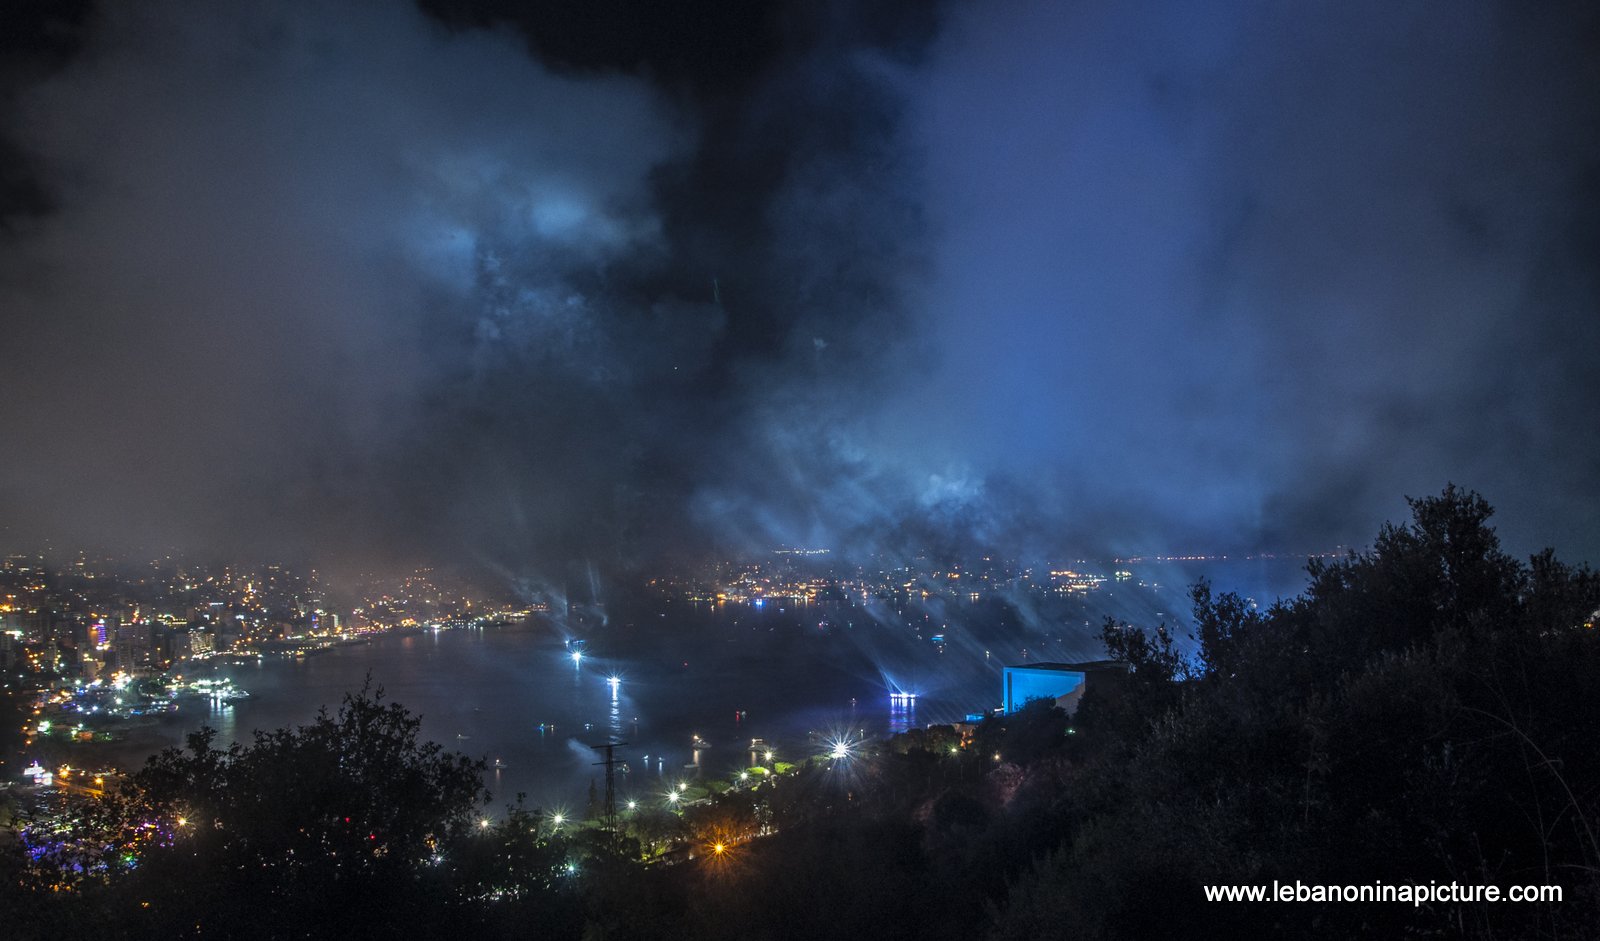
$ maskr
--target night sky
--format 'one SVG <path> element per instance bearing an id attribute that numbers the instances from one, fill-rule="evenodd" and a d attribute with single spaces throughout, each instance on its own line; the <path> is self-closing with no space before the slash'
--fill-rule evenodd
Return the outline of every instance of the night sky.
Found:
<path id="1" fill-rule="evenodd" d="M 1509 549 L 1600 562 L 1600 7 L 1586 2 L 845 3 L 461 2 L 93 3 L 8 2 L 0 58 L 0 544 L 101 545 L 304 558 L 330 565 L 454 559 L 526 575 L 582 558 L 608 565 L 804 544 L 852 555 L 946 547 L 1051 554 L 1324 549 L 1368 543 L 1379 525 L 1452 480 L 1487 497 Z"/>

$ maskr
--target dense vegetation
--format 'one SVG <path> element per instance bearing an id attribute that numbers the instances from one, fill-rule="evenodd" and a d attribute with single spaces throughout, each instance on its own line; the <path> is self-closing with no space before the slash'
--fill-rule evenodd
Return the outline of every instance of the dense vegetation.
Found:
<path id="1" fill-rule="evenodd" d="M 632 816 L 623 840 L 518 808 L 494 824 L 481 821 L 480 767 L 417 740 L 415 717 L 365 691 L 310 726 L 220 750 L 206 734 L 153 760 L 122 797 L 93 807 L 81 827 L 100 836 L 34 860 L 14 846 L 6 860 L 4 905 L 20 937 L 89 929 L 104 937 L 436 936 L 642 938 L 992 937 L 996 939 L 1198 937 L 1593 937 L 1600 922 L 1600 635 L 1593 629 L 1600 579 L 1544 553 L 1523 564 L 1500 551 L 1481 498 L 1452 488 L 1414 504 L 1409 525 L 1383 529 L 1370 552 L 1311 566 L 1305 593 L 1265 611 L 1202 583 L 1193 590 L 1197 660 L 1182 656 L 1171 634 L 1106 623 L 1108 653 L 1133 665 L 1130 685 L 1115 696 L 1090 691 L 1072 719 L 1044 702 L 980 726 L 965 743 L 948 727 L 910 733 L 839 759 L 810 761 L 774 784 L 713 794 L 682 813 Z M 1557 904 L 1206 903 L 1203 884 L 1319 883 L 1561 884 L 1566 898 Z"/>

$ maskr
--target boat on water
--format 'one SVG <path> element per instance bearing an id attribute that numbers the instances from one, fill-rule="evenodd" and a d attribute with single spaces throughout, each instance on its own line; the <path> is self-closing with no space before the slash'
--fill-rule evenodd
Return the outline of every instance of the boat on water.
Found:
<path id="1" fill-rule="evenodd" d="M 215 702 L 231 703 L 249 698 L 249 692 L 234 685 L 230 679 L 224 678 L 216 679 L 204 678 L 194 680 L 187 684 L 175 686 L 169 694 L 174 698 L 196 697 L 207 698 Z"/>

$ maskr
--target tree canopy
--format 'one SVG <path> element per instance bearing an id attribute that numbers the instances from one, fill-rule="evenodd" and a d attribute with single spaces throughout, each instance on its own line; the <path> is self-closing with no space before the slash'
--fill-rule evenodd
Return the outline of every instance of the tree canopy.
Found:
<path id="1" fill-rule="evenodd" d="M 139 856 L 135 869 L 111 885 L 153 934 L 182 933 L 248 937 L 271 924 L 270 936 L 281 936 L 286 926 L 301 925 L 323 932 L 341 926 L 364 932 L 388 924 L 411 924 L 440 905 L 419 903 L 419 888 L 439 889 L 438 862 L 471 831 L 483 800 L 482 763 L 444 752 L 440 745 L 419 740 L 420 719 L 396 703 L 384 703 L 381 691 L 364 690 L 347 696 L 335 714 L 324 710 L 306 727 L 255 733 L 253 742 L 217 748 L 212 729 L 191 734 L 184 749 L 166 749 L 137 774 L 112 807 L 124 825 L 155 825 L 163 835 L 156 848 Z"/>
<path id="2" fill-rule="evenodd" d="M 1600 722 L 1600 639 L 1592 628 L 1600 584 L 1592 570 L 1560 564 L 1548 550 L 1521 564 L 1504 553 L 1488 521 L 1492 511 L 1479 495 L 1449 486 L 1438 496 L 1411 501 L 1411 523 L 1383 527 L 1371 551 L 1309 564 L 1310 585 L 1300 597 L 1260 611 L 1232 592 L 1216 595 L 1203 583 L 1192 592 L 1199 663 L 1193 682 L 1173 684 L 1171 706 L 1137 698 L 1120 706 L 1144 710 L 1143 723 L 1101 723 L 1091 690 L 1080 722 L 1088 738 L 1109 730 L 1120 738 L 1115 761 L 1088 765 L 1071 786 L 1070 839 L 1020 885 L 999 925 L 998 937 L 1024 937 L 1046 919 L 1070 936 L 1134 937 L 1149 929 L 1146 891 L 1158 891 L 1170 922 L 1162 934 L 1263 931 L 1305 937 L 1422 931 L 1486 937 L 1514 934 L 1583 937 L 1600 916 L 1600 755 L 1592 745 Z M 1275 881 L 1327 884 L 1399 883 L 1560 884 L 1567 890 L 1564 904 L 1552 906 L 1258 905 L 1205 903 L 1201 885 Z M 1125 638 L 1117 642 L 1137 656 L 1162 644 Z"/>

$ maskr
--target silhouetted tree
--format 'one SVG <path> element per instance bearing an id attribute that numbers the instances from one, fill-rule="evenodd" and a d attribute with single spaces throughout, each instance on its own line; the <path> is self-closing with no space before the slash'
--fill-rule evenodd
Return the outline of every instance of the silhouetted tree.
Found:
<path id="1" fill-rule="evenodd" d="M 1069 841 L 1017 884 L 996 926 L 996 937 L 1022 937 L 1046 923 L 1065 936 L 1148 937 L 1150 899 L 1162 899 L 1161 934 L 1184 937 L 1268 934 L 1285 937 L 1433 935 L 1585 937 L 1600 920 L 1600 762 L 1592 745 L 1600 714 L 1593 678 L 1600 675 L 1600 635 L 1583 625 L 1600 602 L 1600 584 L 1588 569 L 1565 566 L 1545 551 L 1523 566 L 1501 551 L 1482 498 L 1452 486 L 1436 497 L 1411 501 L 1412 522 L 1383 528 L 1371 551 L 1309 566 L 1311 582 L 1303 596 L 1258 613 L 1232 593 L 1214 597 L 1205 583 L 1193 590 L 1201 659 L 1198 683 L 1165 682 L 1169 705 L 1136 749 L 1096 742 L 1070 786 L 1076 800 Z M 1562 884 L 1567 896 L 1561 905 L 1393 905 L 1261 906 L 1206 903 L 1202 885 L 1275 881 L 1327 884 L 1409 883 Z M 1148 675 L 1181 678 L 1161 642 L 1107 627 L 1111 655 L 1158 666 Z M 1080 715 L 1086 727 L 1114 711 L 1090 694 Z"/>
<path id="2" fill-rule="evenodd" d="M 301 931 L 366 933 L 387 926 L 418 926 L 442 917 L 454 900 L 419 890 L 445 886 L 439 864 L 471 837 L 485 793 L 481 783 L 483 765 L 418 739 L 420 720 L 396 703 L 383 704 L 381 691 L 347 695 L 336 714 L 323 711 L 308 726 L 256 734 L 251 744 L 217 748 L 209 728 L 190 735 L 186 749 L 166 749 L 136 774 L 117 808 L 128 825 L 169 834 L 143 854 L 135 870 L 112 884 L 111 901 L 128 915 L 127 928 L 153 935 L 281 936 Z"/>

